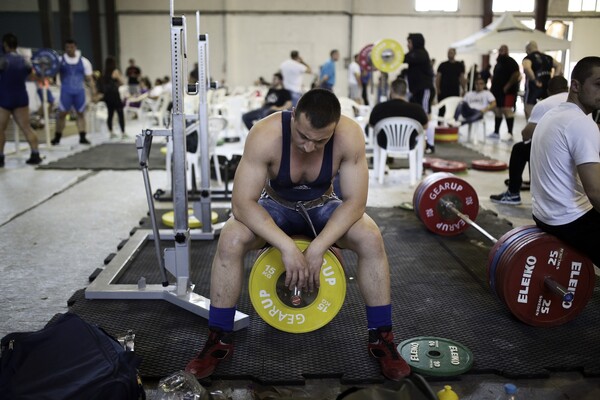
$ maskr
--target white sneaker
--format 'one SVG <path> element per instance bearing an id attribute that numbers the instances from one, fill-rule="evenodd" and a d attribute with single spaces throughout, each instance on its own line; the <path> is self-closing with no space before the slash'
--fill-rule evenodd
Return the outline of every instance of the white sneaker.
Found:
<path id="1" fill-rule="evenodd" d="M 500 137 L 499 133 L 494 132 L 489 134 L 488 133 L 487 138 L 492 139 L 496 139 L 496 140 L 500 138 Z"/>

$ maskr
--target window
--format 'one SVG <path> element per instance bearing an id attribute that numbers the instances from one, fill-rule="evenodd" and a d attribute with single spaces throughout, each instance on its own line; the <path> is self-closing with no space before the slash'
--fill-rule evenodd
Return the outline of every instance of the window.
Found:
<path id="1" fill-rule="evenodd" d="M 534 0 L 493 0 L 493 4 L 492 9 L 494 13 L 513 12 L 534 12 Z"/>
<path id="2" fill-rule="evenodd" d="M 438 11 L 449 12 L 458 12 L 458 0 L 415 0 L 415 10 L 418 12 Z"/>
<path id="3" fill-rule="evenodd" d="M 587 12 L 592 11 L 600 12 L 600 0 L 569 0 L 568 7 L 568 12 Z"/>

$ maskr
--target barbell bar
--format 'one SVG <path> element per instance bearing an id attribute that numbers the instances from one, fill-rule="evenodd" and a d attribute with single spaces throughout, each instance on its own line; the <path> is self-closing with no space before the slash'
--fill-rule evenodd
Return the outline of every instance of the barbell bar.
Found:
<path id="1" fill-rule="evenodd" d="M 495 244 L 498 240 L 473 221 L 466 215 L 462 213 L 455 207 L 453 203 L 444 199 L 440 199 L 441 204 L 468 224 L 477 230 L 485 236 L 491 241 Z M 572 302 L 574 297 L 573 293 L 570 292 L 565 288 L 550 277 L 546 277 L 544 280 L 544 284 L 557 295 L 562 297 L 562 300 L 566 302 Z"/>
<path id="2" fill-rule="evenodd" d="M 535 226 L 526 226 L 513 229 L 497 240 L 474 221 L 478 211 L 478 200 L 475 190 L 466 182 L 449 173 L 434 173 L 423 180 L 413 194 L 413 207 L 417 216 L 431 232 L 447 236 L 458 235 L 469 227 L 473 227 L 494 243 L 488 257 L 487 270 L 490 287 L 516 317 L 526 323 L 536 326 L 553 326 L 569 321 L 582 311 L 593 293 L 595 278 L 594 268 L 590 260 L 557 238 L 542 231 Z"/>

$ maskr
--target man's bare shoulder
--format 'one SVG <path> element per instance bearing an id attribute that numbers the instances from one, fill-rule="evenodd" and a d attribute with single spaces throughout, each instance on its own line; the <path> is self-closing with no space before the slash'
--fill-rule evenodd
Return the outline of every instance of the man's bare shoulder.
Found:
<path id="1" fill-rule="evenodd" d="M 336 128 L 336 142 L 345 143 L 343 144 L 351 145 L 353 144 L 364 145 L 364 134 L 360 126 L 357 122 L 350 118 L 344 115 L 342 115 L 338 124 Z"/>
<path id="2" fill-rule="evenodd" d="M 261 158 L 268 158 L 280 152 L 281 148 L 282 129 L 281 116 L 281 112 L 277 112 L 255 123 L 248 135 L 245 146 L 244 153 L 249 152 L 255 152 L 261 155 Z"/>

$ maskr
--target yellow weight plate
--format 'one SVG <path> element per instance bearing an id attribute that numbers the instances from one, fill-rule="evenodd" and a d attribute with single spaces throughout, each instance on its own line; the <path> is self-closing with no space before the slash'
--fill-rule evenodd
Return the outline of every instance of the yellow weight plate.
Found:
<path id="1" fill-rule="evenodd" d="M 194 215 L 193 209 L 188 209 L 188 213 L 189 217 L 188 220 L 188 225 L 190 229 L 194 229 L 201 228 L 202 224 Z M 170 211 L 162 215 L 162 220 L 163 224 L 169 227 L 174 227 L 174 211 Z M 218 220 L 218 215 L 215 211 L 211 211 L 211 221 L 214 225 Z"/>
<path id="2" fill-rule="evenodd" d="M 332 320 L 342 307 L 346 291 L 346 282 L 342 264 L 331 249 L 325 253 L 320 275 L 320 289 L 312 293 L 302 292 L 299 299 L 284 285 L 285 277 L 285 268 L 281 259 L 281 253 L 275 248 L 271 247 L 259 255 L 253 266 L 249 280 L 250 299 L 259 316 L 267 323 L 277 329 L 291 333 L 304 333 L 313 331 L 322 327 Z M 303 252 L 308 246 L 311 240 L 301 239 L 295 239 L 296 244 Z"/>
<path id="3" fill-rule="evenodd" d="M 371 59 L 373 66 L 382 72 L 389 73 L 394 71 L 400 67 L 404 60 L 404 52 L 402 46 L 396 41 L 392 39 L 383 39 L 376 43 L 371 50 Z"/>

